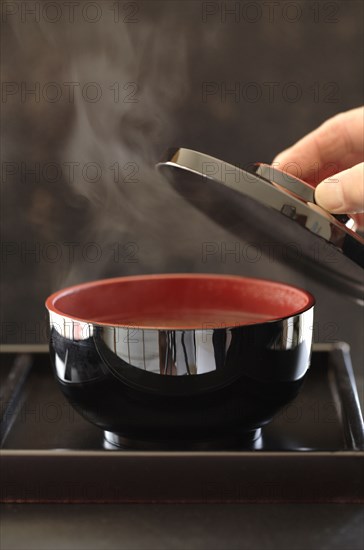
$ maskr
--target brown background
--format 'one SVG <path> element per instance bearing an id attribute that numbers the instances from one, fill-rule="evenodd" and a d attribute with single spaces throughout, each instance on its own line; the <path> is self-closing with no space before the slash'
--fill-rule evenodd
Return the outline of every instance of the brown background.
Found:
<path id="1" fill-rule="evenodd" d="M 243 252 L 247 242 L 242 234 L 241 241 L 191 209 L 156 176 L 151 168 L 169 146 L 191 147 L 241 165 L 256 161 L 271 161 L 275 154 L 334 114 L 361 105 L 363 94 L 363 2 L 237 2 L 154 1 L 119 3 L 117 14 L 111 2 L 103 1 L 85 11 L 85 1 L 74 7 L 74 20 L 61 2 L 43 12 L 44 2 L 8 2 L 14 14 L 2 13 L 2 166 L 3 170 L 2 231 L 3 244 L 2 297 L 2 342 L 46 341 L 44 299 L 49 293 L 68 284 L 120 274 L 172 271 L 203 271 L 237 273 L 287 281 L 311 290 L 317 298 L 315 339 L 319 341 L 346 340 L 352 345 L 356 372 L 360 379 L 363 360 L 363 309 L 321 283 L 265 257 L 254 263 L 230 256 L 203 263 L 201 252 L 206 241 L 233 247 L 237 241 Z M 102 176 L 92 183 L 81 171 L 89 163 L 96 162 Z M 134 181 L 115 181 L 112 168 L 116 163 L 123 177 L 137 169 Z M 224 88 L 242 92 L 237 96 L 222 93 Z M 78 163 L 72 178 L 68 170 L 70 163 Z M 92 93 L 101 89 L 101 98 L 92 102 Z M 206 85 L 217 92 L 203 97 Z M 71 82 L 76 94 L 73 101 L 68 94 Z M 37 3 L 39 11 L 33 16 L 30 11 Z M 38 87 L 38 96 L 25 91 Z M 238 6 L 239 11 L 232 15 L 226 12 Z M 39 175 L 28 171 L 37 167 Z M 95 250 L 100 257 L 93 261 Z"/>

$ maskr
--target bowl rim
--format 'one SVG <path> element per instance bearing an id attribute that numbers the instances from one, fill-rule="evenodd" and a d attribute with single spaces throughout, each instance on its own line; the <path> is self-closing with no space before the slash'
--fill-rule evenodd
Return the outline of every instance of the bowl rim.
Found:
<path id="1" fill-rule="evenodd" d="M 125 276 L 95 280 L 63 288 L 51 294 L 45 301 L 45 305 L 49 313 L 53 313 L 70 320 L 95 326 L 145 330 L 180 331 L 186 331 L 203 330 L 202 326 L 190 327 L 165 328 L 156 324 L 152 326 L 147 325 L 139 327 L 134 324 L 103 322 L 88 319 L 69 314 L 62 311 L 56 306 L 57 299 L 63 296 L 71 295 L 83 290 L 117 283 L 128 282 L 134 282 L 151 280 L 176 279 L 191 279 L 220 280 L 241 282 L 248 281 L 264 285 L 269 285 L 273 287 L 282 287 L 295 290 L 305 296 L 307 300 L 306 305 L 293 311 L 289 315 L 273 317 L 261 321 L 231 325 L 227 325 L 220 328 L 227 329 L 231 329 L 245 326 L 260 325 L 285 320 L 299 315 L 309 310 L 315 305 L 316 301 L 313 295 L 308 291 L 287 283 L 265 279 L 226 274 L 184 273 L 168 273 L 164 274 L 149 274 Z"/>

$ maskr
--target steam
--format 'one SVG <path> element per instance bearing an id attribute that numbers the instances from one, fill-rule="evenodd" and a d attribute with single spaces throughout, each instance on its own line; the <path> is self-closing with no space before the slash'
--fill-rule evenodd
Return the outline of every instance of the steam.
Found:
<path id="1" fill-rule="evenodd" d="M 205 242 L 216 243 L 226 239 L 228 249 L 235 246 L 235 238 L 186 204 L 155 171 L 154 166 L 168 147 L 186 145 L 177 139 L 180 122 L 188 128 L 181 115 L 190 98 L 191 59 L 204 47 L 215 56 L 221 46 L 224 32 L 218 18 L 212 26 L 201 25 L 200 11 L 188 3 L 183 5 L 183 21 L 176 2 L 131 2 L 139 9 L 135 22 L 128 22 L 122 17 L 115 23 L 115 14 L 103 1 L 102 18 L 93 24 L 76 17 L 72 24 L 62 21 L 52 24 L 41 18 L 37 22 L 31 15 L 23 25 L 20 16 L 9 18 L 6 41 L 10 52 L 6 79 L 25 82 L 31 89 L 35 81 L 40 83 L 41 101 L 27 100 L 19 105 L 19 95 L 14 95 L 6 106 L 10 122 L 21 120 L 22 127 L 16 131 L 6 158 L 43 167 L 50 161 L 61 167 L 61 176 L 53 182 L 42 173 L 39 181 L 30 182 L 20 193 L 16 174 L 8 187 L 11 199 L 7 209 L 11 215 L 14 203 L 22 208 L 22 217 L 16 221 L 19 240 L 25 236 L 40 247 L 40 261 L 26 265 L 26 274 L 32 282 L 36 279 L 39 289 L 35 294 L 41 312 L 46 295 L 62 287 L 97 278 L 138 273 L 173 271 L 231 271 L 229 264 L 221 260 L 218 251 L 210 263 L 202 263 L 202 249 Z M 48 83 L 53 83 L 52 94 L 60 87 L 61 97 L 56 101 L 49 101 L 42 94 Z M 235 262 L 235 268 L 248 274 L 254 270 L 255 264 Z M 216 109 L 215 104 L 198 104 L 200 109 L 214 116 Z M 51 241 L 53 256 L 59 252 L 59 259 L 49 259 L 48 246 Z M 26 145 L 23 150 L 19 146 L 19 135 L 22 131 Z M 18 268 L 19 283 L 13 287 L 21 286 L 23 271 Z M 193 75 L 198 84 L 201 76 L 199 72 Z M 78 14 L 87 2 L 79 2 Z M 201 150 L 205 149 L 202 137 Z M 189 18 L 189 10 L 195 11 Z"/>
<path id="2" fill-rule="evenodd" d="M 30 89 L 35 81 L 40 83 L 42 95 L 46 84 L 53 83 L 52 93 L 60 88 L 62 97 L 52 102 L 41 96 L 41 102 L 26 100 L 19 111 L 19 98 L 14 95 L 14 111 L 7 105 L 10 120 L 24 119 L 24 135 L 28 150 L 19 150 L 19 131 L 7 156 L 32 165 L 37 161 L 42 167 L 51 161 L 61 167 L 61 177 L 51 183 L 43 173 L 40 180 L 27 186 L 24 196 L 19 193 L 19 184 L 15 175 L 11 193 L 14 202 L 22 201 L 23 214 L 18 224 L 19 234 L 40 245 L 40 262 L 27 266 L 28 277 L 40 285 L 39 309 L 47 294 L 62 287 L 97 278 L 138 273 L 173 271 L 229 271 L 229 265 L 214 255 L 214 262 L 202 263 L 202 243 L 228 240 L 228 247 L 234 246 L 231 235 L 193 209 L 174 193 L 153 167 L 168 147 L 183 145 L 177 138 L 180 123 L 186 125 L 179 112 L 189 101 L 191 60 L 202 47 L 215 55 L 220 44 L 214 26 L 200 26 L 200 12 L 189 18 L 189 4 L 184 5 L 182 24 L 176 2 L 135 3 L 139 8 L 135 23 L 128 23 L 121 18 L 115 23 L 113 10 L 104 8 L 101 19 L 94 24 L 77 19 L 71 24 L 61 21 L 52 25 L 41 17 L 39 23 L 30 17 L 24 26 L 19 17 L 9 20 L 8 30 L 15 55 L 13 64 L 9 63 L 10 80 L 24 81 Z M 249 261 L 242 266 L 247 275 L 255 267 Z M 49 259 L 48 248 L 50 240 L 53 245 L 52 253 L 56 260 Z M 212 109 L 209 104 L 200 108 Z"/>
<path id="3" fill-rule="evenodd" d="M 4 131 L 8 137 L 3 159 L 15 167 L 3 183 L 6 191 L 3 239 L 6 245 L 6 274 L 2 283 L 4 327 L 1 341 L 46 341 L 44 300 L 52 292 L 66 286 L 100 278 L 138 273 L 177 271 L 195 271 L 200 262 L 201 241 L 221 237 L 221 230 L 187 205 L 171 189 L 154 167 L 167 148 L 182 144 L 176 142 L 178 111 L 189 100 L 189 58 L 197 44 L 195 31 L 187 24 L 180 24 L 176 3 L 128 3 L 139 6 L 138 20 L 129 24 L 121 18 L 115 23 L 113 12 L 102 1 L 102 18 L 94 24 L 76 17 L 71 24 L 63 18 L 54 24 L 29 13 L 23 22 L 20 12 L 9 16 L 4 26 L 5 62 L 3 77 L 13 88 L 4 105 Z M 28 3 L 14 3 L 15 8 L 24 9 Z M 59 2 L 60 10 L 68 3 Z M 184 10 L 184 16 L 188 16 L 188 5 Z M 78 11 L 86 3 L 80 1 Z"/>
<path id="4" fill-rule="evenodd" d="M 142 265 L 158 262 L 162 263 L 168 247 L 160 245 L 161 236 L 175 224 L 171 206 L 173 195 L 155 172 L 154 165 L 162 152 L 157 146 L 171 139 L 173 129 L 172 112 L 185 98 L 187 90 L 186 38 L 182 32 L 176 34 L 170 14 L 157 28 L 152 20 L 128 27 L 124 24 L 115 31 L 109 22 L 97 26 L 96 51 L 93 46 L 95 39 L 91 27 L 84 28 L 82 48 L 75 50 L 70 63 L 70 81 L 76 84 L 74 98 L 75 115 L 72 130 L 63 152 L 67 164 L 74 159 L 82 168 L 82 176 L 67 181 L 74 193 L 88 200 L 89 220 L 80 230 L 81 240 L 96 243 L 102 251 L 109 251 L 117 244 L 121 249 L 134 250 L 133 262 L 125 262 L 120 266 L 115 265 L 115 254 L 107 254 L 92 268 L 92 277 L 143 270 Z M 61 285 L 72 283 L 84 277 L 84 266 L 76 262 L 67 272 Z M 85 90 L 99 96 L 97 101 L 85 101 Z M 146 234 L 150 242 L 149 251 L 141 244 Z"/>

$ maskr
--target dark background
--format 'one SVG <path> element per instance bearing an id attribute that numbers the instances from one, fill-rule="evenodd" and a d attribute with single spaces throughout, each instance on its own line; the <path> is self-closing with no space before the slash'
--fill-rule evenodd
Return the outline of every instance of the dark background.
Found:
<path id="1" fill-rule="evenodd" d="M 255 263 L 243 254 L 251 240 L 238 239 L 190 208 L 154 173 L 153 165 L 170 146 L 183 146 L 199 150 L 239 165 L 257 161 L 271 161 L 275 155 L 334 114 L 361 105 L 363 94 L 363 9 L 362 1 L 245 2 L 153 1 L 140 2 L 80 2 L 70 10 L 61 2 L 9 2 L 2 4 L 2 282 L 1 342 L 46 342 L 44 300 L 49 293 L 67 285 L 101 277 L 138 273 L 174 271 L 222 272 L 253 275 L 289 282 L 310 290 L 317 298 L 315 341 L 346 341 L 351 343 L 358 382 L 362 389 L 363 339 L 363 308 L 328 287 L 325 280 L 313 282 L 305 272 L 297 272 L 264 255 Z M 215 255 L 205 263 L 201 254 L 205 242 L 239 248 L 242 257 Z M 255 247 L 264 245 L 253 239 Z"/>

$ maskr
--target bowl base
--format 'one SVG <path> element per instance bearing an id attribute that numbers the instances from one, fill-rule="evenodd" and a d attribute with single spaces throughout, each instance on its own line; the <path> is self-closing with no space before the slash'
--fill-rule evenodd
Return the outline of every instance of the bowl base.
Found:
<path id="1" fill-rule="evenodd" d="M 129 450 L 145 450 L 184 451 L 224 450 L 240 450 L 245 449 L 254 450 L 258 450 L 262 448 L 262 438 L 261 429 L 258 428 L 253 430 L 236 435 L 217 438 L 193 440 L 189 439 L 164 439 L 146 440 L 136 439 L 108 431 L 104 431 L 104 448 L 108 450 L 118 450 L 122 449 Z"/>

